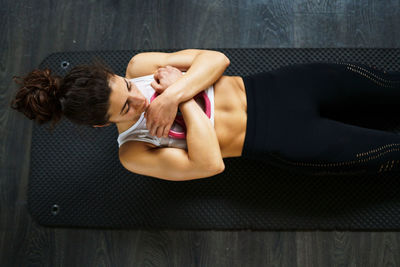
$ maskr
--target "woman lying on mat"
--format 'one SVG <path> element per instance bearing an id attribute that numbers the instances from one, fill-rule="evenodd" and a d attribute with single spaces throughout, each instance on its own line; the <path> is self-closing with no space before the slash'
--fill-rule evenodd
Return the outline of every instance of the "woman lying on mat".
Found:
<path id="1" fill-rule="evenodd" d="M 126 169 L 135 173 L 169 180 L 180 181 L 209 177 L 223 172 L 225 167 L 223 158 L 243 156 L 254 159 L 266 159 L 283 167 L 313 173 L 336 173 L 367 172 L 376 173 L 398 170 L 400 161 L 400 136 L 394 133 L 347 124 L 328 117 L 333 115 L 365 110 L 380 113 L 387 108 L 399 109 L 400 103 L 400 72 L 384 72 L 359 63 L 316 63 L 298 64 L 247 76 L 221 76 L 231 62 L 223 53 L 209 50 L 189 49 L 172 53 L 148 52 L 136 54 L 128 64 L 125 77 L 118 76 L 102 63 L 76 66 L 63 78 L 52 75 L 50 70 L 35 70 L 18 83 L 22 85 L 11 106 L 41 124 L 52 120 L 52 127 L 65 115 L 71 122 L 99 127 L 115 123 L 118 129 L 119 157 L 122 164 Z"/>

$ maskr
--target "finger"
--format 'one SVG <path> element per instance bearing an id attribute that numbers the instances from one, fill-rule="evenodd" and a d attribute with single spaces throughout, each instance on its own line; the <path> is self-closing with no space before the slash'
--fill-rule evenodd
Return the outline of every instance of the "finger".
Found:
<path id="1" fill-rule="evenodd" d="M 159 74 L 158 69 L 154 74 L 154 80 L 157 80 L 155 81 L 159 80 Z"/>
<path id="2" fill-rule="evenodd" d="M 163 74 L 164 72 L 165 74 L 166 69 L 164 68 L 159 68 L 157 73 L 159 78 L 161 78 Z"/>
<path id="3" fill-rule="evenodd" d="M 158 78 L 159 80 L 165 78 L 165 77 L 167 73 L 168 72 L 164 69 L 162 70 L 160 70 L 158 74 Z"/>
<path id="4" fill-rule="evenodd" d="M 160 94 L 161 93 L 163 92 L 163 86 L 160 85 L 156 83 L 153 84 L 153 82 L 151 85 L 156 92 Z"/>
<path id="5" fill-rule="evenodd" d="M 165 128 L 161 127 L 158 127 L 157 132 L 157 137 L 159 137 L 159 138 L 163 136 L 163 129 Z"/>
<path id="6" fill-rule="evenodd" d="M 149 127 L 150 131 L 150 133 L 153 137 L 154 136 L 156 135 L 156 131 L 158 127 L 156 125 L 152 125 L 154 126 Z"/>
<path id="7" fill-rule="evenodd" d="M 157 90 L 158 88 L 158 90 L 162 89 L 161 85 L 159 85 L 156 81 L 152 81 L 154 82 L 151 82 L 151 86 L 155 89 Z"/>
<path id="8" fill-rule="evenodd" d="M 165 127 L 162 127 L 162 131 L 160 132 L 160 136 L 164 138 L 165 138 Z"/>
<path id="9" fill-rule="evenodd" d="M 151 84 L 153 87 L 157 88 L 161 86 L 158 82 L 154 81 L 152 81 Z"/>
<path id="10" fill-rule="evenodd" d="M 171 126 L 166 126 L 168 127 L 165 127 L 163 136 L 166 138 L 167 138 L 169 133 L 170 127 Z"/>
<path id="11" fill-rule="evenodd" d="M 161 127 L 154 127 L 153 130 L 152 136 L 153 134 L 153 136 L 157 136 L 158 137 L 157 133 L 159 128 Z"/>

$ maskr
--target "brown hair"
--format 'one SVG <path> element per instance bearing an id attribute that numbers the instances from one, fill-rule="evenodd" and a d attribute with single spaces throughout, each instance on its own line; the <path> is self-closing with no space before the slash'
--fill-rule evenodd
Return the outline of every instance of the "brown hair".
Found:
<path id="1" fill-rule="evenodd" d="M 63 78 L 57 75 L 51 75 L 51 70 L 47 68 L 43 70 L 36 69 L 24 77 L 14 76 L 13 79 L 20 86 L 15 97 L 11 103 L 11 108 L 20 111 L 30 119 L 42 124 L 51 121 L 51 130 L 53 130 L 55 125 L 60 121 L 63 114 L 68 119 L 74 123 L 82 125 L 102 125 L 108 123 L 110 117 L 107 113 L 110 104 L 109 102 L 111 91 L 108 81 L 114 73 L 108 66 L 96 58 L 91 65 L 79 65 L 73 68 Z"/>

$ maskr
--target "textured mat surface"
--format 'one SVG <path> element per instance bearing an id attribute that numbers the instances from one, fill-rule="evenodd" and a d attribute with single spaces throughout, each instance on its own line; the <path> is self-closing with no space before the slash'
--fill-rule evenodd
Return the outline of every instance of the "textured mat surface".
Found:
<path id="1" fill-rule="evenodd" d="M 51 135 L 46 126 L 33 125 L 28 195 L 28 208 L 35 221 L 46 226 L 52 226 L 148 229 L 211 229 L 296 230 L 400 230 L 400 178 L 390 173 L 366 176 L 339 176 L 335 175 L 317 176 L 306 176 L 280 169 L 265 163 L 239 158 L 224 159 L 226 167 L 224 173 L 211 178 L 180 182 L 174 182 L 151 178 L 129 172 L 119 163 L 118 156 L 117 130 L 115 126 L 104 128 L 92 128 L 74 125 L 64 118 Z M 209 49 L 223 51 L 232 61 L 224 75 L 244 75 L 272 69 L 294 63 L 320 61 L 341 61 L 366 63 L 388 71 L 400 69 L 400 49 L 270 49 L 266 48 L 228 49 Z M 127 51 L 95 51 L 55 53 L 44 59 L 39 68 L 49 67 L 59 75 L 64 75 L 75 65 L 91 62 L 94 56 L 100 56 L 119 75 L 124 76 L 127 63 L 134 54 L 150 50 L 131 50 Z M 381 121 L 380 127 L 396 132 L 400 129 L 393 120 Z M 173 52 L 181 49 L 151 50 Z"/>

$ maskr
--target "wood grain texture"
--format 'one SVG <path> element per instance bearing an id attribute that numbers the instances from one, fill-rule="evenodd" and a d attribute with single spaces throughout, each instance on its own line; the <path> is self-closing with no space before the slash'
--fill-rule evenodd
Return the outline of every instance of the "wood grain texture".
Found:
<path id="1" fill-rule="evenodd" d="M 13 75 L 24 75 L 34 69 L 50 53 L 61 51 L 179 48 L 294 47 L 400 47 L 400 1 L 301 0 L 241 1 L 226 0 L 150 1 L 128 0 L 106 1 L 56 1 L 0 0 L 0 185 L 0 266 L 329 266 L 334 265 L 367 266 L 400 265 L 399 234 L 395 232 L 322 232 L 318 231 L 280 232 L 234 231 L 127 231 L 105 230 L 45 228 L 36 224 L 27 212 L 26 196 L 29 170 L 32 122 L 9 108 L 9 104 L 15 94 L 16 86 L 11 79 Z"/>

